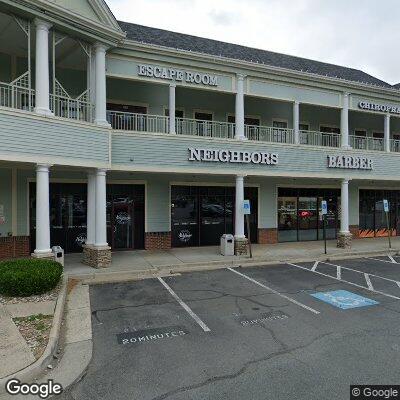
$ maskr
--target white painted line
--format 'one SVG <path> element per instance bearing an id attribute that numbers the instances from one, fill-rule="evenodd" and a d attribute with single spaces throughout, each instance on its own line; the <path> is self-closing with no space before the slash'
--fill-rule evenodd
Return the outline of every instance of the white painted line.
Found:
<path id="1" fill-rule="evenodd" d="M 311 271 L 315 271 L 319 263 L 319 261 L 315 261 L 315 262 L 312 268 L 311 267 Z"/>
<path id="2" fill-rule="evenodd" d="M 315 314 L 320 314 L 320 312 L 308 306 L 301 303 L 296 300 L 289 297 L 283 294 L 282 294 L 275 290 L 242 273 L 241 273 L 230 267 L 226 268 L 234 273 L 235 273 L 256 284 L 256 285 L 260 286 L 285 299 L 305 309 L 314 313 Z"/>
<path id="3" fill-rule="evenodd" d="M 158 277 L 158 279 L 161 283 L 169 292 L 174 298 L 187 312 L 200 326 L 205 332 L 210 332 L 210 330 L 206 324 L 194 313 L 191 309 L 172 289 L 161 277 Z"/>
<path id="4" fill-rule="evenodd" d="M 337 268 L 337 279 L 340 280 L 341 280 L 341 266 L 338 265 Z"/>
<path id="5" fill-rule="evenodd" d="M 388 263 L 394 264 L 392 263 L 398 264 L 393 258 L 393 257 L 388 255 L 389 258 L 394 260 L 394 262 L 392 261 L 384 260 L 371 257 L 363 257 L 367 259 L 383 262 Z"/>
<path id="6" fill-rule="evenodd" d="M 388 257 L 392 262 L 393 263 L 397 264 L 397 261 L 394 259 L 392 255 L 388 255 Z"/>
<path id="7" fill-rule="evenodd" d="M 375 290 L 372 290 L 367 287 L 365 287 L 361 285 L 341 279 L 340 280 L 333 276 L 319 272 L 320 271 L 314 271 L 314 272 L 309 269 L 292 263 L 286 262 L 286 264 L 287 264 L 300 269 L 327 277 L 336 280 L 340 282 L 343 282 L 356 287 L 371 291 L 372 292 L 386 296 L 400 301 L 400 297 L 397 297 L 393 295 L 387 294 L 383 292 Z"/>
<path id="8" fill-rule="evenodd" d="M 400 282 L 398 282 L 400 281 L 396 282 L 399 288 L 400 288 Z"/>
<path id="9" fill-rule="evenodd" d="M 384 280 L 396 283 L 397 281 L 392 279 L 380 276 L 375 274 L 369 273 L 367 274 L 370 276 L 371 276 Z M 360 274 L 365 274 L 365 271 L 362 271 L 347 267 L 341 266 L 339 266 L 343 269 L 348 270 L 359 273 Z M 336 267 L 338 267 L 338 265 L 327 262 L 321 261 L 321 263 L 322 263 Z"/>
<path id="10" fill-rule="evenodd" d="M 372 283 L 370 279 L 369 274 L 365 273 L 364 272 L 364 276 L 369 289 L 372 290 L 374 290 Z"/>

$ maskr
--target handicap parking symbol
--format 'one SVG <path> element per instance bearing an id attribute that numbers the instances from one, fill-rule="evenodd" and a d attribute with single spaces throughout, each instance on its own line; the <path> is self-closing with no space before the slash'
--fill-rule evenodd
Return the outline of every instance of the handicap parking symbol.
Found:
<path id="1" fill-rule="evenodd" d="M 338 291 L 322 292 L 318 292 L 310 295 L 316 298 L 344 310 L 349 309 L 379 304 L 378 302 L 345 290 L 336 290 Z"/>

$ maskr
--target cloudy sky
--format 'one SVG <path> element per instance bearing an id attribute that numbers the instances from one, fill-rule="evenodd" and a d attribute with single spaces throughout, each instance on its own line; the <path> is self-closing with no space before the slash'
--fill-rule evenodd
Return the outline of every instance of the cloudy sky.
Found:
<path id="1" fill-rule="evenodd" d="M 106 0 L 117 19 L 165 29 L 244 45 L 324 61 L 360 69 L 392 84 L 400 82 L 400 0 L 377 1 L 373 0 L 194 0 Z"/>

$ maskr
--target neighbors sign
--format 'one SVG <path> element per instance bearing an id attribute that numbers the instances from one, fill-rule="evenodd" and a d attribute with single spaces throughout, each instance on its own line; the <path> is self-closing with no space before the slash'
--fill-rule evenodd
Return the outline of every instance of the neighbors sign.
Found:
<path id="1" fill-rule="evenodd" d="M 258 152 L 254 152 L 234 150 L 225 150 L 193 148 L 188 148 L 189 154 L 188 161 L 208 162 L 229 163 L 260 164 L 269 165 L 278 165 L 278 153 Z"/>
<path id="2" fill-rule="evenodd" d="M 138 64 L 138 75 L 153 78 L 163 79 L 173 81 L 190 83 L 199 85 L 201 84 L 209 86 L 218 86 L 218 79 L 217 75 L 213 75 L 190 71 L 177 69 L 168 67 L 164 67 L 156 65 L 152 65 Z"/>
<path id="3" fill-rule="evenodd" d="M 359 108 L 365 110 L 377 111 L 389 113 L 400 114 L 400 107 L 394 105 L 373 103 L 366 101 L 361 101 L 357 104 Z"/>
<path id="4" fill-rule="evenodd" d="M 328 168 L 354 169 L 361 170 L 373 170 L 373 161 L 370 157 L 354 156 L 330 155 L 327 156 L 328 162 Z"/>

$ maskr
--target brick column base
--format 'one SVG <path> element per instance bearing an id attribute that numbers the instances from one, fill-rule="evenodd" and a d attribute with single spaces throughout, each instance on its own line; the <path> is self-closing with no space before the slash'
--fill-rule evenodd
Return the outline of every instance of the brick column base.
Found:
<path id="1" fill-rule="evenodd" d="M 352 234 L 350 233 L 343 233 L 339 232 L 337 236 L 337 247 L 340 248 L 348 249 L 351 248 Z"/>
<path id="2" fill-rule="evenodd" d="M 248 241 L 248 239 L 246 238 L 235 238 L 234 241 L 234 251 L 236 256 L 243 255 L 247 255 Z"/>
<path id="3" fill-rule="evenodd" d="M 145 235 L 145 249 L 148 250 L 164 250 L 171 249 L 171 232 L 146 232 Z"/>
<path id="4" fill-rule="evenodd" d="M 0 260 L 29 257 L 30 255 L 30 247 L 29 236 L 11 236 L 9 237 L 0 237 Z"/>
<path id="5" fill-rule="evenodd" d="M 90 245 L 83 245 L 83 263 L 94 268 L 105 268 L 110 266 L 112 257 L 111 254 L 111 249 L 109 246 L 101 247 L 97 247 Z"/>
<path id="6" fill-rule="evenodd" d="M 258 231 L 258 243 L 261 244 L 276 244 L 278 241 L 278 232 L 276 228 L 259 228 Z"/>
<path id="7" fill-rule="evenodd" d="M 357 225 L 350 225 L 349 228 L 350 232 L 352 235 L 353 239 L 359 239 L 359 226 Z"/>

